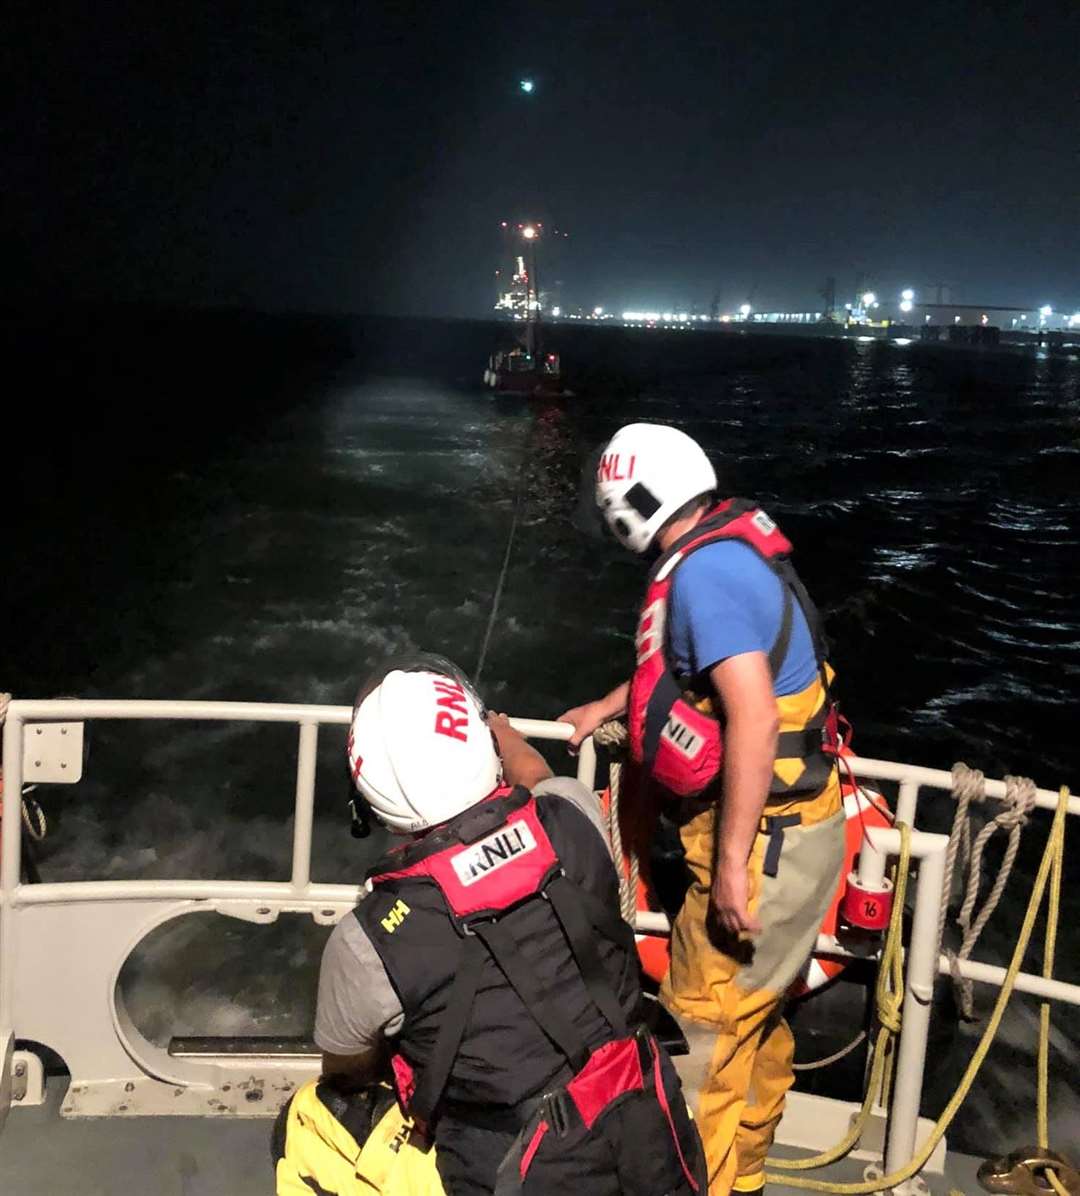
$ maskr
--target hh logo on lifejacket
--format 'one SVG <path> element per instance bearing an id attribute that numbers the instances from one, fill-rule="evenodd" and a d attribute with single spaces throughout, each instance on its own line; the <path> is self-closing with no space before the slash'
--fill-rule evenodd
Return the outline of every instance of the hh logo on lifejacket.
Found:
<path id="1" fill-rule="evenodd" d="M 525 822 L 519 820 L 504 827 L 453 856 L 451 861 L 458 878 L 463 886 L 469 886 L 522 855 L 535 849 L 537 845 L 531 830 Z"/>
<path id="2" fill-rule="evenodd" d="M 381 919 L 382 925 L 387 932 L 392 934 L 402 923 L 411 911 L 409 906 L 402 900 L 398 899 L 387 915 Z"/>
<path id="3" fill-rule="evenodd" d="M 690 729 L 672 714 L 668 719 L 661 734 L 661 738 L 668 741 L 684 756 L 689 760 L 695 759 L 704 745 L 704 739 L 698 734 Z"/>

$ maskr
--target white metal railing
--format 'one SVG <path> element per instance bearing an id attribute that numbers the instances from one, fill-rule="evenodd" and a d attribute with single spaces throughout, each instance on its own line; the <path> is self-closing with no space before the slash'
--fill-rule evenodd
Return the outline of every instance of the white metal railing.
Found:
<path id="1" fill-rule="evenodd" d="M 18 975 L 44 940 L 16 934 L 18 917 L 77 909 L 129 911 L 130 933 L 123 939 L 106 977 L 113 983 L 124 960 L 145 933 L 169 917 L 208 908 L 257 921 L 270 920 L 280 912 L 307 912 L 320 921 L 333 920 L 356 902 L 357 885 L 317 883 L 310 878 L 319 727 L 349 723 L 350 707 L 207 702 L 57 700 L 11 702 L 4 731 L 3 760 L 7 793 L 18 794 L 23 780 L 23 732 L 28 723 L 73 720 L 183 720 L 293 723 L 298 729 L 291 872 L 289 881 L 167 880 L 96 880 L 30 885 L 20 883 L 20 830 L 18 817 L 4 818 L 0 848 L 0 1045 L 19 1028 L 13 1022 Z M 901 1168 L 914 1154 L 932 996 L 937 975 L 950 969 L 940 952 L 936 927 L 943 895 L 946 836 L 913 832 L 912 857 L 918 863 L 911 938 L 906 960 L 903 1017 L 885 1156 L 886 1173 Z M 858 758 L 851 762 L 861 780 L 886 780 L 899 783 L 897 818 L 914 827 L 922 789 L 951 790 L 952 778 L 949 772 L 893 762 Z M 166 1084 L 204 1085 L 206 1072 L 161 1057 L 112 1009 L 112 1029 L 141 1079 L 151 1077 Z M 870 829 L 871 849 L 860 853 L 860 878 L 867 884 L 883 877 L 887 859 L 899 851 L 899 832 L 889 829 Z M 1021 972 L 1017 989 L 1073 1004 L 1080 1004 L 1080 986 Z M 573 730 L 565 723 L 512 719 L 512 725 L 527 737 L 566 741 Z M 974 981 L 1000 986 L 1005 969 L 977 961 L 962 961 L 959 971 Z M 577 776 L 591 788 L 595 781 L 595 749 L 588 739 L 578 756 Z M 664 915 L 639 914 L 638 932 L 667 933 Z M 843 956 L 850 954 L 834 937 L 821 936 L 818 952 Z M 1049 810 L 1057 806 L 1058 794 L 1039 789 L 1035 804 Z M 990 797 L 1004 797 L 1004 782 L 988 780 L 985 788 Z M 1080 798 L 1070 798 L 1068 814 L 1080 815 Z M 117 1084 L 115 1055 L 106 1082 Z"/>
<path id="2" fill-rule="evenodd" d="M 14 1035 L 44 1042 L 65 1057 L 72 1079 L 64 1112 L 92 1115 L 115 1112 L 201 1113 L 222 1111 L 221 1092 L 236 1091 L 235 1072 L 225 1060 L 211 1066 L 175 1059 L 146 1040 L 128 1018 L 118 986 L 123 963 L 146 934 L 169 919 L 193 913 L 215 912 L 257 923 L 271 922 L 282 912 L 307 913 L 320 923 L 334 922 L 357 903 L 359 885 L 313 882 L 311 864 L 319 728 L 349 724 L 351 707 L 215 702 L 63 700 L 11 702 L 3 732 L 3 761 L 7 793 L 19 794 L 24 780 L 24 732 L 35 724 L 92 720 L 182 720 L 296 724 L 298 732 L 290 880 L 89 880 L 34 884 L 22 884 L 20 818 L 3 818 L 0 839 L 0 1125 L 11 1088 L 4 1088 Z M 511 723 L 521 733 L 533 739 L 567 740 L 573 732 L 569 724 L 512 718 Z M 577 775 L 592 788 L 596 756 L 591 741 L 578 754 Z M 216 1103 L 183 1101 L 184 1088 L 213 1094 Z M 289 1074 L 318 1066 L 310 1059 Z M 242 1104 L 228 1111 L 252 1112 Z"/>
<path id="3" fill-rule="evenodd" d="M 26 723 L 75 720 L 167 720 L 292 723 L 299 727 L 296 771 L 291 876 L 289 881 L 168 880 L 74 881 L 28 885 L 20 882 L 21 842 L 19 818 L 3 819 L 0 847 L 0 1034 L 9 1026 L 12 988 L 16 972 L 14 936 L 4 932 L 16 907 L 80 901 L 125 901 L 142 898 L 166 900 L 183 899 L 208 900 L 251 899 L 259 901 L 296 900 L 330 903 L 354 892 L 354 886 L 312 883 L 310 876 L 319 726 L 349 724 L 352 707 L 257 703 L 187 701 L 73 700 L 14 700 L 9 707 L 3 735 L 3 766 L 7 793 L 20 793 L 23 781 L 23 733 Z M 561 722 L 513 718 L 510 725 L 528 738 L 562 741 L 569 739 L 574 728 Z M 578 754 L 577 777 L 592 788 L 595 776 L 595 751 L 590 739 Z"/>

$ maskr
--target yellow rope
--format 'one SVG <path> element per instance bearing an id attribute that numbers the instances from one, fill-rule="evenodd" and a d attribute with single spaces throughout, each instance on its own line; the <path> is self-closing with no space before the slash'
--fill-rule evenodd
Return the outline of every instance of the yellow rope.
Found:
<path id="1" fill-rule="evenodd" d="M 908 1164 L 895 1173 L 875 1179 L 853 1183 L 839 1183 L 806 1179 L 794 1176 L 766 1174 L 765 1182 L 848 1196 L 866 1196 L 900 1185 L 918 1173 L 927 1162 L 967 1095 L 997 1033 L 1026 952 L 1052 867 L 1063 851 L 1065 819 L 1070 791 L 1062 786 L 1052 826 L 1015 948 L 988 1024 L 957 1088 L 920 1149 Z M 1060 864 L 1055 869 L 1055 883 L 1060 887 Z M 1058 1196 L 1068 1196 L 1065 1192 L 1054 1185 Z M 776 1166 L 777 1161 L 769 1159 L 770 1165 Z"/>
<path id="2" fill-rule="evenodd" d="M 1050 1000 L 1043 1000 L 1040 1004 L 1040 1018 L 1037 1063 L 1037 1098 L 1036 1115 L 1038 1146 L 1043 1150 L 1049 1149 L 1048 1110 L 1048 1076 L 1050 1021 Z M 1064 836 L 1054 854 L 1052 866 L 1042 974 L 1045 979 L 1052 979 L 1060 905 L 1060 896 L 1063 867 Z M 1069 1196 L 1053 1169 L 1046 1168 L 1044 1174 L 1058 1196 Z"/>

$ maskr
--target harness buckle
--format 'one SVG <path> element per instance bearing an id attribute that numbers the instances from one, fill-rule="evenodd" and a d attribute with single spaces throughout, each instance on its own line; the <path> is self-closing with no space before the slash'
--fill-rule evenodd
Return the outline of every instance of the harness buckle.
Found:
<path id="1" fill-rule="evenodd" d="M 453 921 L 456 927 L 464 937 L 478 937 L 476 932 L 473 926 L 484 923 L 494 924 L 497 920 L 495 917 L 472 917 L 462 919 L 454 918 Z"/>
<path id="2" fill-rule="evenodd" d="M 548 887 L 555 881 L 565 877 L 566 873 L 564 868 L 560 866 L 551 874 L 545 882 L 543 887 L 537 893 L 538 896 L 550 904 L 550 897 L 548 891 Z"/>
<path id="3" fill-rule="evenodd" d="M 545 1094 L 542 1100 L 542 1106 L 546 1120 L 558 1137 L 563 1137 L 569 1132 L 570 1124 L 567 1093 L 563 1090 L 555 1090 Z"/>

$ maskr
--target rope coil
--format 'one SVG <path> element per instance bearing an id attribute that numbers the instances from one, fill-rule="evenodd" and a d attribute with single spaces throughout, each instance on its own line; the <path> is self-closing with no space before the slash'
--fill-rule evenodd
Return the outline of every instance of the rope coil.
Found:
<path id="1" fill-rule="evenodd" d="M 613 859 L 618 877 L 620 910 L 621 916 L 632 926 L 636 923 L 637 893 L 640 874 L 640 865 L 637 853 L 624 845 L 619 814 L 622 764 L 628 742 L 628 732 L 625 724 L 615 719 L 603 724 L 594 731 L 593 738 L 596 745 L 605 749 L 611 757 L 609 765 L 609 791 L 610 797 L 607 815 L 608 829 Z"/>
<path id="2" fill-rule="evenodd" d="M 966 873 L 966 890 L 956 921 L 963 933 L 959 950 L 946 949 L 957 1005 L 963 1020 L 975 1021 L 973 982 L 960 974 L 959 964 L 969 958 L 983 930 L 998 904 L 1010 877 L 1019 847 L 1021 833 L 1035 805 L 1036 785 L 1030 778 L 1005 776 L 1006 793 L 998 813 L 986 823 L 972 841 L 971 806 L 987 802 L 984 773 L 959 762 L 953 766 L 953 795 L 957 803 L 946 856 L 946 881 L 939 921 L 939 944 L 945 929 L 953 878 L 958 859 L 962 875 Z M 1006 831 L 1008 836 L 1005 852 L 993 884 L 977 914 L 973 917 L 982 881 L 982 859 L 987 843 L 1000 830 Z"/>

